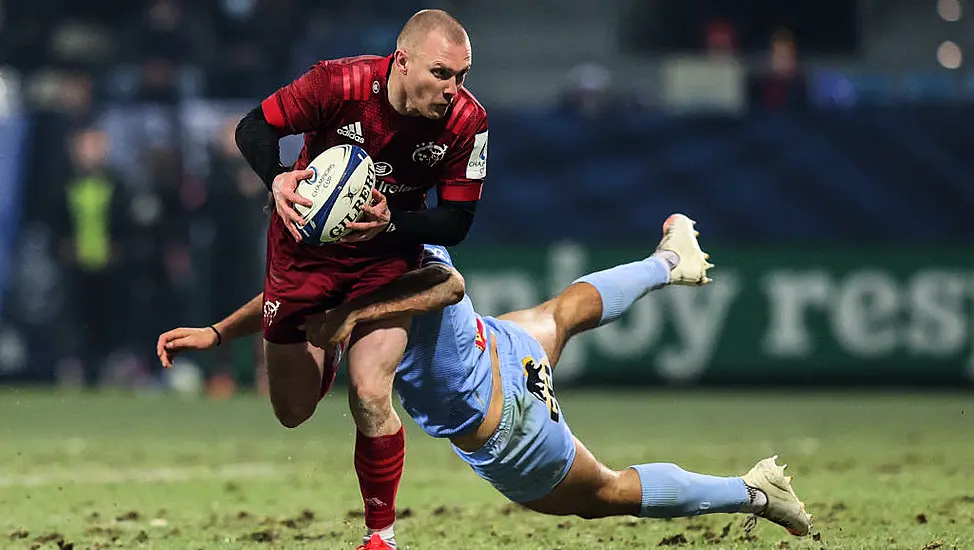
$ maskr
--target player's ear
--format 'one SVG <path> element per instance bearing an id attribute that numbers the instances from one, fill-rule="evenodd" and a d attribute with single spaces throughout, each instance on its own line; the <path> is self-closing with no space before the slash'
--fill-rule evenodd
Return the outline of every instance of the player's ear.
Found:
<path id="1" fill-rule="evenodd" d="M 408 52 L 400 49 L 395 52 L 394 59 L 394 68 L 398 70 L 404 76 L 407 72 Z"/>

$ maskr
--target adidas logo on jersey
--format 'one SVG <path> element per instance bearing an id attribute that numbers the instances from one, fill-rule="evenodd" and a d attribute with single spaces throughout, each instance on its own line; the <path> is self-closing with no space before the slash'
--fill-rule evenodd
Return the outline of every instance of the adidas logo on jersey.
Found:
<path id="1" fill-rule="evenodd" d="M 337 131 L 338 134 L 346 137 L 360 144 L 364 142 L 364 137 L 362 133 L 362 129 L 361 122 L 356 122 L 340 127 Z"/>

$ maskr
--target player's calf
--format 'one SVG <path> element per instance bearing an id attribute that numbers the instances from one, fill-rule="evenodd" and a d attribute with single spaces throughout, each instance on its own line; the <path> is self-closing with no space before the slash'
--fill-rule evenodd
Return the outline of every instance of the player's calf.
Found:
<path id="1" fill-rule="evenodd" d="M 597 290 L 601 300 L 601 310 L 597 325 L 607 324 L 617 319 L 649 291 L 671 284 L 699 286 L 711 282 L 706 272 L 713 266 L 707 262 L 708 256 L 700 250 L 692 220 L 681 214 L 675 214 L 666 219 L 663 228 L 663 236 L 654 254 L 643 260 L 622 265 L 587 275 L 577 280 L 575 284 L 587 283 Z M 566 319 L 566 322 L 588 324 L 592 319 Z M 579 326 L 570 326 L 568 330 L 578 330 Z"/>
<path id="2" fill-rule="evenodd" d="M 708 256 L 700 250 L 692 220 L 681 214 L 673 214 L 664 222 L 663 236 L 654 254 L 642 260 L 621 265 L 581 277 L 558 296 L 536 307 L 503 315 L 500 319 L 513 321 L 526 330 L 543 346 L 553 366 L 557 363 L 562 350 L 572 336 L 618 319 L 638 300 L 651 291 L 670 284 L 699 286 L 710 282 L 707 272 L 712 266 L 707 260 Z"/>
<path id="3" fill-rule="evenodd" d="M 673 214 L 664 222 L 663 236 L 654 254 L 643 260 L 618 266 L 581 277 L 567 290 L 555 299 L 555 319 L 565 339 L 584 331 L 614 321 L 624 314 L 635 302 L 651 291 L 670 284 L 699 286 L 711 282 L 706 272 L 713 266 L 707 262 L 708 256 L 700 250 L 693 227 L 694 222 L 682 214 Z M 580 287 L 589 287 L 596 292 L 584 291 Z"/>
<path id="4" fill-rule="evenodd" d="M 750 489 L 741 477 L 718 477 L 689 472 L 673 464 L 663 463 L 642 464 L 620 471 L 614 471 L 601 464 L 581 443 L 575 440 L 576 456 L 568 475 L 552 492 L 538 501 L 527 503 L 528 507 L 543 513 L 557 515 L 574 515 L 587 519 L 629 515 L 651 518 L 672 518 L 714 513 L 755 513 L 761 511 L 768 502 L 763 493 Z"/>
<path id="5" fill-rule="evenodd" d="M 643 260 L 622 265 L 587 275 L 577 280 L 558 296 L 536 307 L 503 315 L 500 319 L 513 321 L 523 328 L 543 346 L 553 366 L 557 364 L 561 353 L 570 338 L 577 334 L 616 320 L 637 300 L 652 290 L 666 285 L 669 280 L 669 266 L 655 255 Z"/>
<path id="6" fill-rule="evenodd" d="M 641 490 L 640 516 L 655 518 L 682 517 L 716 513 L 739 513 L 752 514 L 745 526 L 745 531 L 751 531 L 758 517 L 763 517 L 787 529 L 792 535 L 801 536 L 807 535 L 811 528 L 811 515 L 805 511 L 805 505 L 799 500 L 791 486 L 791 478 L 784 475 L 784 467 L 775 463 L 776 456 L 759 462 L 746 475 L 739 477 L 723 477 L 706 475 L 689 472 L 673 464 L 663 463 L 644 464 L 630 467 L 638 473 Z"/>
<path id="7" fill-rule="evenodd" d="M 540 499 L 523 503 L 526 507 L 540 513 L 559 516 L 572 515 L 588 519 L 639 514 L 640 491 L 635 471 L 616 472 L 601 464 L 583 444 L 575 438 L 573 442 L 575 449 L 575 456 L 568 474 L 552 491 Z"/>
<path id="8" fill-rule="evenodd" d="M 742 477 L 720 477 L 689 472 L 672 463 L 652 463 L 636 465 L 621 471 L 614 471 L 601 464 L 581 443 L 575 440 L 576 457 L 566 478 L 546 496 L 524 504 L 533 510 L 550 515 L 574 515 L 587 519 L 629 515 L 651 518 L 675 518 L 717 513 L 743 513 L 765 518 L 787 528 L 793 535 L 807 535 L 810 529 L 811 518 L 793 491 L 790 479 L 783 475 L 783 468 L 776 465 L 773 458 L 763 460 Z"/>
<path id="9" fill-rule="evenodd" d="M 640 517 L 660 518 L 687 517 L 715 513 L 754 513 L 760 511 L 767 502 L 766 496 L 747 486 L 740 477 L 723 477 L 700 474 L 687 471 L 674 464 L 668 463 L 650 463 L 630 467 L 637 473 L 641 490 Z"/>

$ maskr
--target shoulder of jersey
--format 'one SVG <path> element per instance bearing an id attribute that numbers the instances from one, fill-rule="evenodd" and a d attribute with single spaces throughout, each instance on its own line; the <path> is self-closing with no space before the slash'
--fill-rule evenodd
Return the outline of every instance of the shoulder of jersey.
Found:
<path id="1" fill-rule="evenodd" d="M 334 90 L 342 90 L 343 100 L 350 101 L 363 101 L 368 99 L 373 92 L 373 83 L 378 81 L 381 72 L 380 63 L 386 62 L 387 58 L 373 55 L 356 56 L 323 61 L 318 63 L 328 71 Z"/>
<path id="2" fill-rule="evenodd" d="M 473 134 L 485 124 L 487 117 L 486 109 L 481 104 L 467 88 L 462 88 L 457 95 L 447 123 L 447 130 L 457 135 L 466 134 Z"/>

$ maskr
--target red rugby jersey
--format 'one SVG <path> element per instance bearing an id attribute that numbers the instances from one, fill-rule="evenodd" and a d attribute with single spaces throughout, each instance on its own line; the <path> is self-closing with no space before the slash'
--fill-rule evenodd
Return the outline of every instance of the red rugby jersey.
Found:
<path id="1" fill-rule="evenodd" d="M 320 62 L 292 83 L 280 89 L 262 102 L 262 109 L 267 120 L 281 135 L 304 134 L 304 144 L 294 169 L 304 169 L 313 158 L 329 147 L 342 144 L 359 145 L 370 155 L 375 163 L 378 189 L 387 196 L 390 209 L 403 210 L 424 209 L 426 193 L 434 186 L 441 200 L 458 201 L 479 200 L 486 173 L 488 130 L 486 111 L 467 89 L 459 90 L 446 116 L 436 120 L 402 115 L 396 112 L 388 101 L 386 84 L 393 57 L 360 56 Z M 390 235 L 380 235 L 367 243 L 337 246 L 360 248 L 381 245 Z M 274 216 L 278 229 L 283 230 L 278 216 Z"/>

